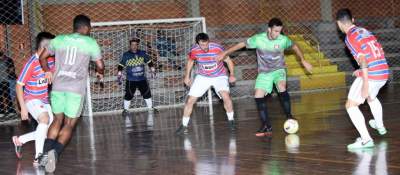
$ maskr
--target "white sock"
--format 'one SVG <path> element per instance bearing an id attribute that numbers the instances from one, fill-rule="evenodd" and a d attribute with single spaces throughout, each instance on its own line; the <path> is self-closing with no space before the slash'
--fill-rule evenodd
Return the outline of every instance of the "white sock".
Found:
<path id="1" fill-rule="evenodd" d="M 36 129 L 36 134 L 35 147 L 36 153 L 35 158 L 36 158 L 41 154 L 43 153 L 43 149 L 45 140 L 47 137 L 48 125 L 43 123 L 39 123 Z"/>
<path id="2" fill-rule="evenodd" d="M 375 120 L 377 128 L 382 128 L 384 127 L 383 122 L 383 113 L 382 106 L 380 102 L 376 97 L 372 102 L 368 102 L 371 111 Z"/>
<path id="3" fill-rule="evenodd" d="M 23 144 L 24 144 L 30 141 L 35 140 L 36 134 L 35 135 L 36 131 L 32 131 L 34 132 L 30 132 L 25 134 L 18 137 L 18 140 Z"/>
<path id="4" fill-rule="evenodd" d="M 150 98 L 146 99 L 144 99 L 148 108 L 152 108 L 152 99 Z"/>
<path id="5" fill-rule="evenodd" d="M 124 100 L 124 109 L 127 110 L 129 109 L 131 101 L 130 100 L 128 101 L 129 100 Z"/>
<path id="6" fill-rule="evenodd" d="M 234 119 L 233 115 L 234 117 L 234 112 L 227 112 L 226 114 L 228 118 L 229 121 L 235 120 Z"/>
<path id="7" fill-rule="evenodd" d="M 359 133 L 361 137 L 364 142 L 367 141 L 372 140 L 371 136 L 370 136 L 365 123 L 365 119 L 362 113 L 359 109 L 358 107 L 351 107 L 347 109 L 347 111 L 349 115 L 352 122 L 356 128 Z"/>
<path id="8" fill-rule="evenodd" d="M 182 125 L 186 127 L 187 127 L 190 120 L 190 117 L 187 117 L 183 116 L 182 121 Z"/>

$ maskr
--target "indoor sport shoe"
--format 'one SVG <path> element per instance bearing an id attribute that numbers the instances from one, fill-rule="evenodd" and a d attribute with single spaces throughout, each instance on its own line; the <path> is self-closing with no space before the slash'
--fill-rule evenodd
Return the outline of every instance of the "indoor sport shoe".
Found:
<path id="1" fill-rule="evenodd" d="M 264 126 L 262 127 L 257 131 L 255 135 L 258 137 L 271 136 L 272 136 L 272 127 L 270 128 L 266 127 L 268 126 Z"/>
<path id="2" fill-rule="evenodd" d="M 129 111 L 125 109 L 123 109 L 122 114 L 124 116 L 128 115 L 129 113 Z"/>
<path id="3" fill-rule="evenodd" d="M 48 155 L 48 160 L 45 166 L 45 171 L 49 173 L 53 173 L 54 172 L 56 168 L 57 158 L 57 151 L 56 153 L 55 149 L 53 149 L 49 151 L 47 155 Z"/>
<path id="4" fill-rule="evenodd" d="M 43 167 L 47 164 L 48 160 L 48 154 L 46 153 L 41 154 L 38 158 L 38 160 L 39 166 Z"/>
<path id="5" fill-rule="evenodd" d="M 374 143 L 372 139 L 365 142 L 363 142 L 361 138 L 357 138 L 355 142 L 346 146 L 348 147 L 346 148 L 350 149 L 354 149 L 369 148 L 374 146 Z"/>
<path id="6" fill-rule="evenodd" d="M 379 128 L 377 128 L 376 123 L 377 122 L 373 119 L 370 119 L 372 120 L 368 120 L 370 121 L 368 122 L 371 128 L 376 129 L 380 135 L 384 135 L 388 132 L 387 131 L 385 127 Z"/>
<path id="7" fill-rule="evenodd" d="M 188 127 L 181 124 L 178 129 L 177 129 L 175 133 L 178 134 L 183 134 L 181 133 L 186 134 L 188 133 Z"/>
<path id="8" fill-rule="evenodd" d="M 22 143 L 19 141 L 18 136 L 13 136 L 12 139 L 13 143 L 15 147 L 15 152 L 18 159 L 21 159 L 22 157 Z"/>

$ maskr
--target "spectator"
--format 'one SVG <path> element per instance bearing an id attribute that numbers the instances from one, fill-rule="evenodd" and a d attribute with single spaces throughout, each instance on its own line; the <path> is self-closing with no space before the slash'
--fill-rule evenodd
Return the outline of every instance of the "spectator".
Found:
<path id="1" fill-rule="evenodd" d="M 10 92 L 14 92 L 9 89 L 13 88 L 14 90 L 14 87 L 10 87 L 10 82 L 15 81 L 16 77 L 14 64 L 12 59 L 8 57 L 2 52 L 0 50 L 0 70 L 4 70 L 4 74 L 0 77 L 0 115 L 9 115 L 7 114 L 15 113 L 15 111 L 12 100 L 12 96 L 11 96 Z"/>

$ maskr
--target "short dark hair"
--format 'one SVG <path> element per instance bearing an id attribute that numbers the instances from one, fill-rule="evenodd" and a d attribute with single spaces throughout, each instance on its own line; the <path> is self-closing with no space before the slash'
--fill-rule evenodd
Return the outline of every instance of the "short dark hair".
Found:
<path id="1" fill-rule="evenodd" d="M 55 35 L 52 34 L 48 32 L 40 32 L 36 37 L 36 49 L 39 49 L 40 45 L 41 42 L 46 39 L 51 39 L 55 38 Z"/>
<path id="2" fill-rule="evenodd" d="M 209 41 L 209 36 L 205 33 L 199 33 L 195 38 L 196 43 L 197 43 L 198 45 L 199 41 Z"/>
<path id="3" fill-rule="evenodd" d="M 351 22 L 353 18 L 352 14 L 350 9 L 346 8 L 344 8 L 339 10 L 338 10 L 336 14 L 336 20 L 339 21 L 345 22 L 345 21 L 347 22 Z"/>
<path id="4" fill-rule="evenodd" d="M 274 28 L 272 27 L 276 26 L 278 27 L 283 26 L 283 22 L 278 18 L 275 17 L 275 18 L 270 19 L 269 23 L 268 21 L 268 27 L 270 28 Z"/>
<path id="5" fill-rule="evenodd" d="M 91 25 L 91 21 L 90 18 L 85 15 L 81 14 L 82 15 L 77 15 L 73 20 L 73 30 L 76 31 L 81 28 L 84 27 L 89 27 L 90 29 Z"/>
<path id="6" fill-rule="evenodd" d="M 135 37 L 136 38 L 132 38 L 129 42 L 129 44 L 132 44 L 132 42 L 140 43 L 140 39 Z"/>

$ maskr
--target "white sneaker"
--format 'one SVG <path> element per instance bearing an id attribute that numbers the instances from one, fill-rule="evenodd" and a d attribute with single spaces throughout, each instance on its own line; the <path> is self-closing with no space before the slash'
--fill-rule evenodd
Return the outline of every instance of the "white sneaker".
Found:
<path id="1" fill-rule="evenodd" d="M 387 131 L 385 127 L 377 128 L 376 121 L 374 119 L 370 119 L 368 123 L 369 123 L 370 127 L 376 130 L 377 130 L 380 135 L 384 135 L 388 132 Z"/>
<path id="2" fill-rule="evenodd" d="M 367 141 L 363 141 L 360 137 L 358 138 L 357 138 L 355 142 L 346 146 L 348 147 L 346 148 L 351 149 L 356 149 L 365 148 L 369 148 L 374 146 L 374 143 L 372 139 Z"/>

